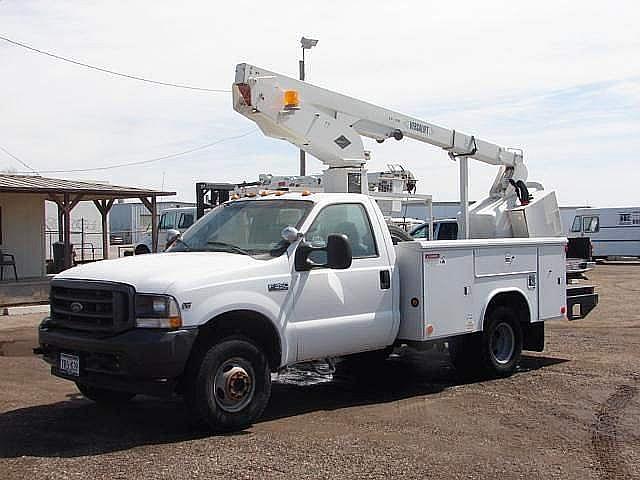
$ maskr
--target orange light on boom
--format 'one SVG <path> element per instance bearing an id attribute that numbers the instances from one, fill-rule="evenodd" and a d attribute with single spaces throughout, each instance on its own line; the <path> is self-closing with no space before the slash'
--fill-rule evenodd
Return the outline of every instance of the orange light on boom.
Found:
<path id="1" fill-rule="evenodd" d="M 284 90 L 284 109 L 294 109 L 299 107 L 299 96 L 297 90 Z"/>

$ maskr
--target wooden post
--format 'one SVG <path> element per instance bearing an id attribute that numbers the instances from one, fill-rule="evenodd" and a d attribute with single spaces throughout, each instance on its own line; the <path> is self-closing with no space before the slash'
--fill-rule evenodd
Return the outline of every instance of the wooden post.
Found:
<path id="1" fill-rule="evenodd" d="M 70 215 L 70 211 L 68 207 L 70 203 L 70 197 L 69 193 L 64 193 L 63 197 L 64 233 L 63 231 L 64 251 L 64 268 L 67 269 L 72 266 L 71 240 L 70 233 L 71 224 Z"/>
<path id="2" fill-rule="evenodd" d="M 151 213 L 152 239 L 152 252 L 155 253 L 158 251 L 158 227 L 157 208 L 157 204 L 156 197 L 152 195 L 151 200 L 145 197 L 140 197 L 140 199 L 145 206 Z"/>
<path id="3" fill-rule="evenodd" d="M 114 203 L 114 198 L 109 200 L 94 200 L 95 205 L 101 214 L 102 226 L 102 243 L 103 259 L 109 259 L 109 248 L 108 225 L 108 214 L 110 210 Z"/>
<path id="4" fill-rule="evenodd" d="M 71 200 L 69 193 L 64 193 L 62 203 L 64 218 L 64 236 L 63 234 L 64 242 L 65 255 L 64 263 L 65 269 L 71 267 L 73 262 L 72 258 L 71 243 L 71 219 L 70 217 L 72 209 L 80 202 L 83 196 L 82 194 L 78 194 Z"/>
<path id="5" fill-rule="evenodd" d="M 58 241 L 63 242 L 64 240 L 63 234 L 64 226 L 64 206 L 60 198 L 50 192 L 47 199 L 55 203 L 57 207 L 58 227 Z"/>
<path id="6" fill-rule="evenodd" d="M 60 203 L 56 200 L 57 209 L 58 217 L 58 240 L 61 242 L 65 241 L 64 240 L 63 234 L 64 224 L 63 226 L 64 213 L 63 208 Z"/>
<path id="7" fill-rule="evenodd" d="M 153 196 L 151 200 L 152 206 L 152 241 L 153 253 L 157 253 L 158 249 L 158 226 L 157 205 L 156 196 Z"/>

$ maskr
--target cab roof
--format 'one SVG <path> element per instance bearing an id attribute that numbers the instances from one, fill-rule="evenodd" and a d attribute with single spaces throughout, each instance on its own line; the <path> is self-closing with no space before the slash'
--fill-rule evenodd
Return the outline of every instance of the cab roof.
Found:
<path id="1" fill-rule="evenodd" d="M 368 195 L 348 193 L 326 193 L 286 192 L 274 191 L 267 193 L 260 193 L 250 196 L 243 196 L 237 199 L 230 200 L 231 202 L 244 201 L 286 200 L 309 201 L 316 203 L 330 203 L 350 201 L 362 201 L 368 197 Z"/>

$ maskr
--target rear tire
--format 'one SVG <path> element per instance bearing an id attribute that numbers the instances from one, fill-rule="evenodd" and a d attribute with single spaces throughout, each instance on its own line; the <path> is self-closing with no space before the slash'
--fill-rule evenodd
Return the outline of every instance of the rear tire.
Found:
<path id="1" fill-rule="evenodd" d="M 123 404 L 131 400 L 136 394 L 134 393 L 112 390 L 91 386 L 79 383 L 75 384 L 84 397 L 99 404 L 106 405 L 118 405 Z"/>
<path id="2" fill-rule="evenodd" d="M 213 345 L 206 351 L 190 376 L 185 397 L 191 416 L 197 423 L 207 426 L 211 431 L 224 432 L 237 431 L 247 428 L 260 417 L 268 403 L 271 391 L 271 380 L 270 369 L 265 355 L 255 344 L 245 337 L 229 337 Z"/>
<path id="3" fill-rule="evenodd" d="M 523 343 L 522 330 L 516 312 L 507 306 L 497 306 L 490 311 L 483 332 L 464 336 L 450 343 L 449 350 L 452 362 L 459 373 L 467 377 L 472 376 L 506 377 L 514 373 L 520 361 Z"/>

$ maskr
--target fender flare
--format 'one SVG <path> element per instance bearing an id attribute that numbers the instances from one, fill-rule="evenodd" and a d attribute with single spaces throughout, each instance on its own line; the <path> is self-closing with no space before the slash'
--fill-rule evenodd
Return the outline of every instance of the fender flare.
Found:
<path id="1" fill-rule="evenodd" d="M 498 288 L 491 290 L 487 296 L 487 300 L 484 304 L 482 308 L 480 329 L 477 331 L 483 331 L 486 318 L 487 308 L 496 297 L 501 294 L 508 293 L 515 293 L 521 296 L 524 300 L 527 306 L 529 314 L 529 324 L 533 322 L 532 313 L 533 309 L 528 297 L 520 288 L 514 287 L 504 287 L 502 288 Z"/>

